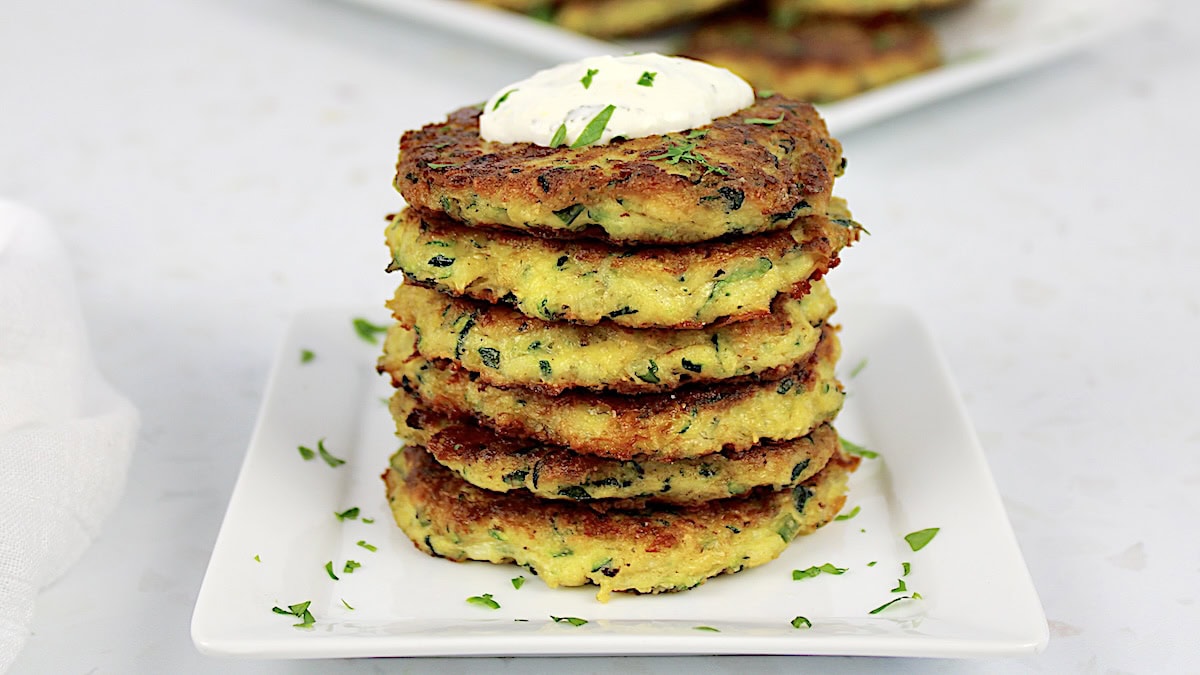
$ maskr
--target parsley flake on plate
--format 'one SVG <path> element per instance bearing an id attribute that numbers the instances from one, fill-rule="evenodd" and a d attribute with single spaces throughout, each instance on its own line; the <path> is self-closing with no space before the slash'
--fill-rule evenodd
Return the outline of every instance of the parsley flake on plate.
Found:
<path id="1" fill-rule="evenodd" d="M 324 446 L 324 439 L 320 439 L 318 442 L 318 452 L 320 456 L 331 468 L 335 468 L 347 462 L 331 454 Z"/>
<path id="2" fill-rule="evenodd" d="M 357 519 L 360 513 L 359 507 L 352 507 L 342 512 L 335 512 L 334 514 L 340 522 L 348 519 L 352 520 Z"/>
<path id="3" fill-rule="evenodd" d="M 910 599 L 918 600 L 921 599 L 920 593 L 914 593 L 910 596 L 904 596 L 895 598 L 872 610 L 868 613 L 873 615 L 880 613 L 892 605 L 903 600 Z"/>
<path id="4" fill-rule="evenodd" d="M 302 349 L 300 355 L 300 363 L 308 363 L 314 360 L 315 354 L 312 350 L 308 349 Z"/>
<path id="5" fill-rule="evenodd" d="M 301 623 L 293 624 L 295 628 L 310 629 L 314 625 L 315 620 L 309 609 L 311 601 L 303 601 L 305 602 L 289 605 L 287 609 L 283 609 L 277 606 L 272 607 L 272 611 L 277 614 L 295 617 L 301 619 Z"/>
<path id="6" fill-rule="evenodd" d="M 719 630 L 713 627 L 701 625 L 702 626 L 694 626 L 693 629 L 695 630 L 711 632 L 720 632 Z"/>
<path id="7" fill-rule="evenodd" d="M 336 581 L 340 578 L 334 573 L 333 569 L 333 565 L 332 561 L 328 561 L 324 566 L 327 573 L 330 578 Z"/>
<path id="8" fill-rule="evenodd" d="M 841 575 L 845 573 L 848 568 L 838 568 L 830 563 L 826 563 L 820 566 L 814 566 L 804 570 L 793 570 L 792 575 L 793 580 L 800 580 L 815 577 L 823 573 L 834 575 Z"/>
<path id="9" fill-rule="evenodd" d="M 569 623 L 570 625 L 578 627 L 588 623 L 587 620 L 576 617 L 558 617 L 551 615 L 550 618 L 557 623 Z"/>
<path id="10" fill-rule="evenodd" d="M 600 71 L 597 69 L 587 69 L 586 74 L 582 77 L 580 81 L 584 88 L 586 89 L 590 88 L 593 78 Z"/>
<path id="11" fill-rule="evenodd" d="M 492 594 L 485 593 L 481 596 L 472 596 L 467 598 L 466 602 L 473 605 L 489 608 L 494 610 L 500 608 L 500 604 L 494 600 Z"/>
<path id="12" fill-rule="evenodd" d="M 378 344 L 378 335 L 387 332 L 389 327 L 375 324 L 362 317 L 357 317 L 353 319 L 353 326 L 356 333 L 360 338 L 367 342 L 374 344 Z"/>
<path id="13" fill-rule="evenodd" d="M 656 76 L 658 72 L 644 71 L 637 82 L 637 85 L 641 86 L 652 87 Z"/>
<path id="14" fill-rule="evenodd" d="M 851 519 L 855 517 L 860 511 L 860 506 L 855 506 L 849 513 L 843 514 L 835 516 L 835 521 L 843 521 Z"/>
<path id="15" fill-rule="evenodd" d="M 939 532 L 940 528 L 928 528 L 907 534 L 904 538 L 914 552 L 918 551 L 925 547 Z"/>
<path id="16" fill-rule="evenodd" d="M 362 566 L 359 562 L 352 560 L 347 560 L 344 566 L 343 571 L 344 574 L 350 574 Z"/>
<path id="17" fill-rule="evenodd" d="M 810 620 L 803 616 L 796 616 L 791 622 L 792 627 L 797 629 L 806 628 L 811 628 L 812 624 Z"/>
<path id="18" fill-rule="evenodd" d="M 514 588 L 515 589 L 519 589 L 525 584 L 526 579 L 523 575 L 511 579 L 511 582 Z"/>
<path id="19" fill-rule="evenodd" d="M 355 544 L 369 551 L 373 552 L 377 552 L 377 547 L 369 543 L 364 540 L 360 540 Z"/>

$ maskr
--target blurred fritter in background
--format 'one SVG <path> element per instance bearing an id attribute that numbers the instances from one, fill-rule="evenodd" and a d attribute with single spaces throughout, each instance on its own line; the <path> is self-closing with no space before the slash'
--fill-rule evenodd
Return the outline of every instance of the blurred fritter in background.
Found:
<path id="1" fill-rule="evenodd" d="M 740 75 L 760 91 L 769 90 L 795 98 L 817 102 L 835 101 L 936 67 L 942 63 L 937 36 L 927 21 L 930 12 L 953 11 L 969 0 L 473 0 L 477 2 L 519 12 L 577 32 L 604 39 L 639 37 L 662 30 L 676 53 L 720 65 Z"/>

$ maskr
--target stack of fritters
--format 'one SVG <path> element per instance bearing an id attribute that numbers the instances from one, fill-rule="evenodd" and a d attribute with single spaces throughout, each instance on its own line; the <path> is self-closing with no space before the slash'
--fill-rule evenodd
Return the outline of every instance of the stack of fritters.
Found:
<path id="1" fill-rule="evenodd" d="M 833 372 L 840 352 L 836 332 L 828 321 L 836 306 L 822 278 L 861 230 L 830 188 L 844 165 L 840 148 L 810 105 L 774 95 L 703 128 L 576 149 L 485 142 L 478 136 L 479 107 L 403 136 L 395 184 L 411 206 L 391 218 L 386 232 L 393 264 L 406 278 L 389 304 L 396 318 L 378 366 L 398 386 L 390 406 L 405 444 L 384 476 L 395 520 L 420 549 L 435 556 L 525 564 L 552 586 L 598 584 L 602 600 L 613 590 L 655 592 L 688 589 L 712 576 L 761 564 L 777 556 L 793 538 L 829 522 L 843 504 L 847 476 L 858 461 L 843 455 L 831 423 L 842 405 L 843 391 Z"/>

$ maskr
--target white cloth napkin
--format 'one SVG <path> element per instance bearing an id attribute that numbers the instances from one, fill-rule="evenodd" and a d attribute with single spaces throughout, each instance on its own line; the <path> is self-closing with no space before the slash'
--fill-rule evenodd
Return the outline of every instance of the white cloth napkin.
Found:
<path id="1" fill-rule="evenodd" d="M 48 223 L 33 212 L 0 199 L 0 674 L 8 670 L 26 641 L 37 592 L 63 574 L 88 547 L 121 494 L 138 424 L 137 410 L 107 384 L 92 363 L 66 252 Z"/>

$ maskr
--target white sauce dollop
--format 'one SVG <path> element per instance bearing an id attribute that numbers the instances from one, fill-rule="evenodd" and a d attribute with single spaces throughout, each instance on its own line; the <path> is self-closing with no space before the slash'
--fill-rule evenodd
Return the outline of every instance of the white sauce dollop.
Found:
<path id="1" fill-rule="evenodd" d="M 730 71 L 689 59 L 649 53 L 614 57 L 608 56 L 593 57 L 543 70 L 527 79 L 503 88 L 489 99 L 480 118 L 480 134 L 484 140 L 506 143 L 527 142 L 550 147 L 557 133 L 565 146 L 575 143 L 588 125 L 611 104 L 614 108 L 596 143 L 604 144 L 616 137 L 631 139 L 699 127 L 749 106 L 754 102 L 754 93 L 750 85 Z M 560 127 L 565 127 L 565 136 L 561 134 Z"/>

